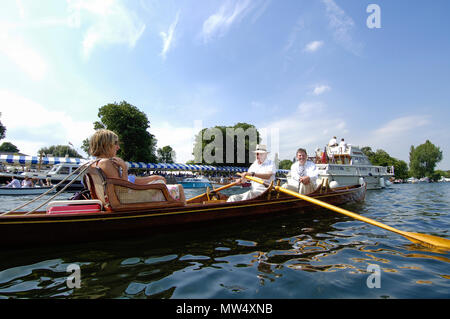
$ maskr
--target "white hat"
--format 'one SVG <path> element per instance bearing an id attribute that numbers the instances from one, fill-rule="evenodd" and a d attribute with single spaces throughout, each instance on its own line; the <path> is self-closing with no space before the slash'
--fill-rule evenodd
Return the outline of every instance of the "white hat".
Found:
<path id="1" fill-rule="evenodd" d="M 255 153 L 270 153 L 267 150 L 266 145 L 261 144 L 257 144 L 256 149 L 254 152 Z"/>

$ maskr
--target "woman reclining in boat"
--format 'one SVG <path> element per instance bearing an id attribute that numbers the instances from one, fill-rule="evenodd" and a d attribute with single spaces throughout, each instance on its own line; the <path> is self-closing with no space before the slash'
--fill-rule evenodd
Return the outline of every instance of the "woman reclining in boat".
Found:
<path id="1" fill-rule="evenodd" d="M 101 129 L 96 131 L 94 135 L 90 138 L 89 147 L 90 153 L 98 159 L 92 166 L 101 168 L 105 175 L 110 178 L 120 178 L 128 181 L 128 168 L 125 162 L 120 158 L 116 156 L 119 149 L 120 149 L 118 136 L 112 131 L 104 129 Z M 136 177 L 132 182 L 136 184 L 145 184 L 161 182 L 166 183 L 165 177 L 154 175 L 153 176 L 141 177 Z"/>

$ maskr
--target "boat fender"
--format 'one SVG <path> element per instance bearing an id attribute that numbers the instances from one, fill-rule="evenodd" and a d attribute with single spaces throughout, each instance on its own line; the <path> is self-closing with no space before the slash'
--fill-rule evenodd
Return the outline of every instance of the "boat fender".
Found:
<path id="1" fill-rule="evenodd" d="M 385 185 L 384 178 L 380 178 L 379 183 L 380 183 L 380 187 L 383 188 L 385 188 Z"/>
<path id="2" fill-rule="evenodd" d="M 359 184 L 362 185 L 364 184 L 364 179 L 365 178 L 361 177 L 359 179 Z"/>
<path id="3" fill-rule="evenodd" d="M 332 189 L 337 188 L 339 185 L 340 184 L 336 181 L 332 181 L 329 183 L 329 187 Z"/>

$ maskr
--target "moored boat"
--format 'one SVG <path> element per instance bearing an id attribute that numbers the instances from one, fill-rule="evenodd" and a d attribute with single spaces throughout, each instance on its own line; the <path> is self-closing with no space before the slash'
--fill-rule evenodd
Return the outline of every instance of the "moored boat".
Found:
<path id="1" fill-rule="evenodd" d="M 66 178 L 66 181 L 60 185 L 60 188 L 64 187 L 68 183 L 75 178 L 75 180 L 66 190 L 79 190 L 83 188 L 82 180 L 82 176 L 77 176 L 77 174 L 70 175 L 76 170 L 80 167 L 80 164 L 72 163 L 62 163 L 54 165 L 48 172 L 30 172 L 22 173 L 23 177 L 27 176 L 27 177 L 45 180 L 50 179 L 51 183 L 54 185 L 58 184 Z"/>
<path id="2" fill-rule="evenodd" d="M 326 179 L 330 182 L 335 181 L 341 186 L 348 185 L 359 184 L 362 178 L 367 185 L 367 189 L 382 189 L 392 184 L 388 180 L 394 177 L 394 167 L 377 166 L 372 164 L 367 156 L 363 153 L 358 146 L 349 145 L 344 149 L 337 147 L 326 147 L 326 156 L 323 156 L 323 152 L 316 155 L 316 165 L 319 171 L 319 177 Z"/>
<path id="3" fill-rule="evenodd" d="M 127 237 L 151 232 L 162 227 L 184 226 L 201 222 L 210 223 L 228 219 L 243 219 L 250 216 L 275 215 L 282 213 L 297 213 L 321 207 L 277 191 L 272 185 L 262 194 L 254 199 L 237 202 L 226 202 L 227 196 L 219 192 L 208 192 L 192 201 L 178 200 L 173 198 L 164 184 L 136 185 L 123 180 L 115 179 L 102 180 L 90 170 L 91 174 L 86 174 L 89 188 L 93 199 L 84 201 L 58 202 L 49 203 L 46 210 L 42 211 L 0 213 L 0 242 L 3 246 L 53 244 Z M 309 196 L 334 205 L 339 205 L 364 200 L 366 185 L 356 185 L 330 189 L 322 186 Z"/>
<path id="4" fill-rule="evenodd" d="M 196 178 L 187 178 L 183 179 L 180 183 L 184 188 L 201 188 L 212 187 L 211 181 L 205 177 L 198 177 Z"/>
<path id="5" fill-rule="evenodd" d="M 53 188 L 51 187 L 26 187 L 16 188 L 0 187 L 0 196 L 9 195 L 15 196 L 30 195 L 39 195 L 44 193 Z"/>

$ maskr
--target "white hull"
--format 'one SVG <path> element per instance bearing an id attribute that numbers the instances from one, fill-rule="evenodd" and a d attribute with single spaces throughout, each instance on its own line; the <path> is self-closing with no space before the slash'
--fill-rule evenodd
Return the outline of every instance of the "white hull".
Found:
<path id="1" fill-rule="evenodd" d="M 48 187 L 24 188 L 14 188 L 0 187 L 0 196 L 7 195 L 13 195 L 17 196 L 26 195 L 38 195 L 43 193 L 47 191 L 53 187 Z"/>
<path id="2" fill-rule="evenodd" d="M 323 153 L 319 149 L 316 154 L 316 158 L 320 159 L 322 163 L 316 163 L 319 173 L 319 177 L 323 179 L 328 179 L 329 184 L 333 181 L 337 182 L 339 186 L 346 186 L 365 183 L 367 184 L 367 189 L 379 189 L 384 188 L 392 184 L 389 180 L 394 177 L 394 167 L 375 166 L 371 163 L 366 155 L 361 151 L 359 147 L 349 145 L 346 147 L 326 147 L 326 160 L 323 159 Z"/>
<path id="3" fill-rule="evenodd" d="M 24 177 L 25 176 L 32 178 L 40 179 L 45 181 L 48 177 L 53 185 L 59 184 L 62 180 L 66 179 L 66 180 L 61 187 L 62 187 L 71 181 L 76 178 L 74 183 L 70 186 L 68 190 L 75 189 L 80 189 L 83 187 L 82 182 L 82 176 L 77 177 L 78 173 L 75 173 L 69 177 L 70 174 L 76 170 L 80 166 L 77 164 L 56 164 L 51 170 L 47 172 L 30 172 L 24 173 Z"/>
<path id="4" fill-rule="evenodd" d="M 328 182 L 335 181 L 341 186 L 345 186 L 359 184 L 361 183 L 361 177 L 367 184 L 367 189 L 381 189 L 390 185 L 389 179 L 394 176 L 393 174 L 388 172 L 386 167 L 368 165 L 366 166 L 362 166 L 339 164 L 316 164 L 319 170 L 319 178 L 328 178 Z"/>

